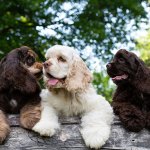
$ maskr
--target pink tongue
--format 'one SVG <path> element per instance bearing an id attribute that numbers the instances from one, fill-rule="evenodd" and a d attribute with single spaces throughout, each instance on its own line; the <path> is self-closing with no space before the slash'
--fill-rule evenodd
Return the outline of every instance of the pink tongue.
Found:
<path id="1" fill-rule="evenodd" d="M 48 82 L 49 85 L 56 85 L 57 84 L 59 80 L 57 79 L 49 79 Z"/>
<path id="2" fill-rule="evenodd" d="M 119 80 L 123 77 L 119 76 L 115 76 L 117 77 L 111 78 L 114 79 Z"/>
<path id="3" fill-rule="evenodd" d="M 124 75 L 113 77 L 115 78 L 111 78 L 114 80 L 118 80 L 125 79 L 129 76 L 127 75 L 124 74 Z"/>

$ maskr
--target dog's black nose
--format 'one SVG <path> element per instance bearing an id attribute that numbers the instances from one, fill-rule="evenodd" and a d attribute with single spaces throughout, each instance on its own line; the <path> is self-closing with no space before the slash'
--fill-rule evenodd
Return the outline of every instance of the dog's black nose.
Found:
<path id="1" fill-rule="evenodd" d="M 43 63 L 44 68 L 47 68 L 53 64 L 49 61 L 47 61 Z"/>
<path id="2" fill-rule="evenodd" d="M 109 63 L 105 66 L 108 68 L 112 67 L 111 66 L 111 63 Z"/>

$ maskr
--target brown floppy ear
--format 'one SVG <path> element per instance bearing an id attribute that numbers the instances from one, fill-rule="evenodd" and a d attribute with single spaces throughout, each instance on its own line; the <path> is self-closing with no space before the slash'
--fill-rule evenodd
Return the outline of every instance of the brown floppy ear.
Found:
<path id="1" fill-rule="evenodd" d="M 149 71 L 148 67 L 146 67 L 145 63 L 140 59 L 137 57 L 136 59 L 136 63 L 138 66 L 138 67 L 135 77 L 137 78 L 134 80 L 134 84 L 136 88 L 140 91 L 144 93 L 150 94 L 150 84 Z"/>
<path id="2" fill-rule="evenodd" d="M 135 57 L 135 63 L 137 66 L 137 70 L 136 75 L 139 79 L 143 78 L 143 75 L 146 75 L 147 77 L 147 69 L 145 64 L 141 59 L 136 56 Z"/>
<path id="3" fill-rule="evenodd" d="M 74 55 L 72 62 L 72 63 L 69 67 L 69 71 L 66 79 L 65 82 L 66 87 L 68 91 L 73 91 L 84 90 L 92 80 L 92 75 L 91 73 L 84 62 L 83 61 L 78 55 Z"/>

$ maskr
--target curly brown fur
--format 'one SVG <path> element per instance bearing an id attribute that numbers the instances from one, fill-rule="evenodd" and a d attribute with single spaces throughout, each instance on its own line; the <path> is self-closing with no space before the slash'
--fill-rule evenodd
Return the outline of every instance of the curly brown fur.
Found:
<path id="1" fill-rule="evenodd" d="M 34 106 L 27 109 L 24 108 L 34 104 L 36 104 L 35 106 L 36 108 L 38 103 L 39 105 L 41 100 L 39 95 L 41 90 L 34 73 L 29 69 L 36 64 L 35 59 L 36 55 L 30 48 L 26 46 L 21 47 L 13 50 L 9 53 L 1 60 L 0 65 L 0 110 L 4 112 L 5 113 L 20 113 L 21 109 L 25 114 L 25 110 L 29 113 L 29 109 L 33 110 L 35 114 Z M 31 129 L 31 125 L 29 126 L 27 121 L 27 119 L 22 125 L 23 127 Z M 5 129 L 1 131 L 4 134 L 2 139 L 5 139 L 6 135 L 7 135 Z M 2 124 L 6 124 L 4 120 L 3 119 L 0 123 Z M 37 120 L 37 116 L 35 115 L 36 120 Z M 39 111 L 37 111 L 37 112 L 39 116 Z M 31 122 L 30 119 L 28 119 L 29 122 Z M 42 69 L 41 70 L 38 68 L 40 72 Z M 30 114 L 29 118 L 31 118 Z M 33 121 L 33 116 L 32 119 Z"/>
<path id="2" fill-rule="evenodd" d="M 112 104 L 114 109 L 114 111 L 120 118 L 120 119 L 125 127 L 131 131 L 133 131 L 137 132 L 141 130 L 145 127 L 149 129 L 150 129 L 150 76 L 150 70 L 149 68 L 145 66 L 144 62 L 137 57 L 134 53 L 121 49 L 116 54 L 113 59 L 111 63 L 107 64 L 107 69 L 108 75 L 112 78 L 113 82 L 117 85 L 117 88 L 114 95 Z"/>

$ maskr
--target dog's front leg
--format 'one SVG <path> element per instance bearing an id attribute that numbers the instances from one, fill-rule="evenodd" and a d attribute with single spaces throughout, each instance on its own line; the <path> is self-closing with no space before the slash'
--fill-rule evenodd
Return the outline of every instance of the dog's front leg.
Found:
<path id="1" fill-rule="evenodd" d="M 0 144 L 3 142 L 9 133 L 10 132 L 10 128 L 6 117 L 2 110 L 0 110 Z"/>
<path id="2" fill-rule="evenodd" d="M 20 114 L 20 125 L 24 128 L 28 129 L 32 129 L 35 124 L 40 120 L 41 114 L 41 104 L 39 100 L 38 102 L 34 103 L 29 103 L 27 104 L 21 109 Z"/>
<path id="3" fill-rule="evenodd" d="M 81 133 L 86 145 L 91 148 L 93 148 L 97 149 L 103 146 L 108 139 L 109 138 L 111 125 L 113 118 L 113 112 L 109 104 L 107 104 L 108 102 L 103 101 L 104 104 L 100 104 L 98 103 L 95 105 L 90 105 L 90 106 L 92 109 L 88 111 L 83 115 L 82 120 L 81 127 L 82 125 Z M 100 99 L 99 102 L 101 101 Z"/>
<path id="4" fill-rule="evenodd" d="M 138 132 L 140 131 L 145 127 L 146 123 L 146 117 L 144 112 L 137 107 L 133 105 L 129 102 L 123 102 L 125 103 L 117 102 L 113 102 L 113 107 L 114 111 L 119 117 L 125 128 L 129 130 L 134 132 Z"/>
<path id="5" fill-rule="evenodd" d="M 50 136 L 50 137 L 54 135 L 57 129 L 59 129 L 58 116 L 58 115 L 55 109 L 51 106 L 50 105 L 48 102 L 44 102 L 43 101 L 42 106 L 41 118 L 40 121 L 31 129 L 43 136 Z"/>

